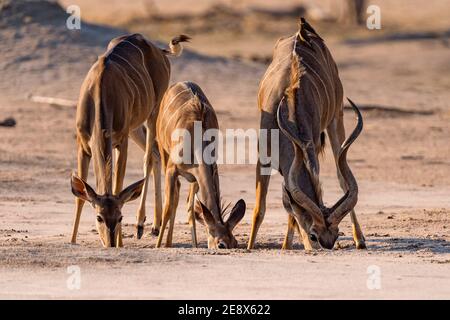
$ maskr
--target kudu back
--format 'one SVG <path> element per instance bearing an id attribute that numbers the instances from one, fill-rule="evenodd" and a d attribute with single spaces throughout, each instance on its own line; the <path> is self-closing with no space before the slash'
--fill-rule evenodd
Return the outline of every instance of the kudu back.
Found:
<path id="1" fill-rule="evenodd" d="M 358 188 L 356 181 L 348 165 L 346 157 L 348 149 L 362 130 L 362 118 L 357 106 L 350 102 L 357 117 L 357 125 L 346 141 L 343 119 L 343 90 L 336 64 L 324 41 L 303 17 L 300 22 L 299 31 L 292 36 L 281 38 L 275 46 L 273 60 L 261 81 L 258 96 L 258 105 L 261 112 L 260 129 L 280 130 L 279 150 L 269 150 L 269 154 L 277 151 L 282 155 L 278 164 L 269 164 L 283 176 L 283 205 L 289 214 L 288 229 L 283 247 L 287 249 L 291 248 L 294 229 L 298 228 L 306 250 L 321 246 L 330 250 L 338 237 L 338 224 L 350 211 L 352 220 L 355 241 L 358 248 L 365 248 L 364 237 L 353 210 L 357 202 Z M 323 150 L 325 142 L 325 130 L 328 135 L 335 159 L 338 176 L 344 195 L 336 204 L 328 208 L 324 205 L 319 177 L 319 153 Z M 249 250 L 254 247 L 257 232 L 265 215 L 266 199 L 270 176 L 262 174 L 263 164 L 257 163 L 256 203 L 253 215 L 252 228 L 248 246 Z M 266 145 L 270 147 L 270 140 Z"/>
<path id="2" fill-rule="evenodd" d="M 231 211 L 226 222 L 223 216 L 224 210 L 221 204 L 219 177 L 215 156 L 218 151 L 216 142 L 203 142 L 203 136 L 209 129 L 218 130 L 219 128 L 215 111 L 199 86 L 191 82 L 179 82 L 170 87 L 163 98 L 157 122 L 157 138 L 165 174 L 165 198 L 162 225 L 158 240 L 157 247 L 161 246 L 166 225 L 170 221 L 166 244 L 167 248 L 172 245 L 174 222 L 178 202 L 180 186 L 179 177 L 183 177 L 191 183 L 188 202 L 189 221 L 191 228 L 193 246 L 197 246 L 195 223 L 196 218 L 206 226 L 208 234 L 208 248 L 237 248 L 237 241 L 231 232 L 243 217 L 245 213 L 245 203 L 242 199 L 238 201 Z M 211 151 L 212 158 L 204 158 L 207 150 Z M 200 141 L 199 145 L 196 141 Z"/>
<path id="3" fill-rule="evenodd" d="M 152 169 L 152 158 L 159 162 L 159 157 L 154 147 L 156 122 L 160 102 L 168 86 L 170 74 L 170 64 L 167 55 L 180 55 L 182 47 L 180 43 L 190 39 L 185 36 L 174 37 L 169 45 L 169 50 L 159 48 L 139 34 L 131 34 L 112 39 L 107 50 L 90 69 L 82 85 L 77 108 L 76 121 L 78 156 L 78 173 L 72 175 L 71 181 L 72 191 L 76 198 L 75 219 L 72 236 L 72 243 L 75 243 L 82 209 L 85 201 L 89 201 L 96 210 L 96 225 L 103 245 L 109 247 L 122 246 L 121 229 L 122 214 L 121 209 L 125 202 L 133 200 L 141 196 L 141 201 L 137 216 L 137 235 L 141 238 L 145 216 L 145 202 L 149 175 Z M 144 162 L 144 178 L 123 190 L 127 157 L 128 139 L 129 135 L 145 151 Z M 89 164 L 92 157 L 96 184 L 95 191 L 87 182 Z M 155 216 L 160 216 L 161 204 L 158 185 L 155 189 Z M 159 182 L 160 176 L 159 169 L 153 171 L 156 186 Z M 160 167 L 156 163 L 155 168 Z"/>

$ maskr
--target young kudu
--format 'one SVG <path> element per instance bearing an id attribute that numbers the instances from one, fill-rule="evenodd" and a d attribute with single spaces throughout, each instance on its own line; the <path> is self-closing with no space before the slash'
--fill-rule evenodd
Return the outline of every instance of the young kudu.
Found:
<path id="1" fill-rule="evenodd" d="M 77 110 L 76 122 L 78 153 L 78 175 L 72 175 L 71 184 L 73 193 L 76 197 L 75 218 L 71 242 L 75 243 L 82 209 L 85 201 L 90 202 L 97 211 L 96 225 L 102 242 L 105 247 L 122 246 L 121 231 L 121 208 L 125 202 L 135 199 L 141 195 L 141 200 L 137 215 L 137 238 L 142 236 L 145 217 L 145 203 L 149 176 L 152 169 L 152 159 L 160 161 L 155 147 L 156 123 L 160 102 L 168 86 L 170 75 L 170 64 L 166 55 L 179 55 L 182 50 L 181 42 L 190 40 L 187 36 L 176 36 L 170 43 L 170 50 L 160 49 L 139 34 L 120 36 L 111 41 L 106 51 L 91 68 L 82 84 Z M 129 136 L 145 151 L 144 162 L 144 179 L 130 186 L 122 191 L 126 168 L 128 141 Z M 155 223 L 159 226 L 161 212 L 160 177 L 159 165 L 155 163 L 153 173 L 155 184 Z M 93 160 L 96 180 L 96 191 L 86 183 L 91 156 Z M 114 186 L 113 182 L 113 149 L 115 149 Z"/>
<path id="2" fill-rule="evenodd" d="M 365 248 L 364 237 L 353 209 L 357 203 L 358 187 L 355 179 L 347 163 L 346 156 L 349 147 L 362 130 L 362 117 L 357 107 L 350 101 L 358 120 L 357 126 L 345 142 L 345 135 L 343 117 L 343 90 L 336 65 L 323 40 L 302 17 L 299 31 L 293 36 L 282 38 L 277 42 L 274 50 L 273 59 L 260 84 L 258 99 L 258 105 L 261 112 L 260 129 L 276 130 L 281 129 L 279 145 L 280 163 L 271 165 L 284 177 L 283 192 L 283 205 L 289 214 L 288 229 L 283 247 L 287 249 L 291 248 L 294 229 L 299 227 L 305 249 L 321 246 L 328 249 L 332 249 L 338 236 L 338 224 L 350 211 L 353 228 L 353 235 L 357 248 Z M 323 205 L 321 187 L 319 181 L 319 166 L 318 155 L 324 149 L 325 129 L 328 134 L 336 164 L 339 181 L 345 194 L 332 208 L 327 208 Z M 270 176 L 261 174 L 262 164 L 258 161 L 256 176 L 256 204 L 253 214 L 252 228 L 248 246 L 249 250 L 254 247 L 257 232 L 262 222 L 266 208 L 266 199 Z M 267 144 L 269 152 L 276 152 L 270 149 L 270 140 Z"/>
<path id="3" fill-rule="evenodd" d="M 180 186 L 179 175 L 191 182 L 188 203 L 189 221 L 191 228 L 193 247 L 197 246 L 195 226 L 195 218 L 199 218 L 202 223 L 206 225 L 208 233 L 208 248 L 237 248 L 237 241 L 231 232 L 245 215 L 245 203 L 241 198 L 232 209 L 226 223 L 224 219 L 220 201 L 219 176 L 214 156 L 208 160 L 204 156 L 206 150 L 212 151 L 211 154 L 218 154 L 216 141 L 206 143 L 203 139 L 205 132 L 210 129 L 218 130 L 218 124 L 215 112 L 205 95 L 198 85 L 190 82 L 181 82 L 170 87 L 162 100 L 157 123 L 157 138 L 165 174 L 165 197 L 162 224 L 156 247 L 160 247 L 163 239 L 165 228 L 170 219 L 169 231 L 167 236 L 166 247 L 171 247 L 175 216 L 178 203 Z M 198 133 L 195 128 L 195 124 L 200 125 Z M 183 134 L 174 139 L 174 133 Z M 195 143 L 195 139 L 200 139 L 200 144 Z"/>

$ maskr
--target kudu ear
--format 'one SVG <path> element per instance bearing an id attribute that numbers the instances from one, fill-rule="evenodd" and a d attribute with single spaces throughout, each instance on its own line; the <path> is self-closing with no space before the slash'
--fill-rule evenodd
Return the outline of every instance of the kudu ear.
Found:
<path id="1" fill-rule="evenodd" d="M 119 194 L 119 200 L 123 203 L 134 200 L 140 196 L 145 182 L 145 178 L 143 179 L 138 181 L 129 186 L 125 189 Z"/>
<path id="2" fill-rule="evenodd" d="M 90 185 L 86 182 L 85 181 L 74 174 L 72 174 L 71 181 L 71 189 L 73 194 L 77 197 L 81 199 L 89 202 L 93 204 L 97 201 L 98 197 L 96 193 Z"/>
<path id="3" fill-rule="evenodd" d="M 226 223 L 227 227 L 232 231 L 240 221 L 241 221 L 245 214 L 246 208 L 246 204 L 244 200 L 240 199 L 235 205 L 231 211 L 230 215 Z"/>
<path id="4" fill-rule="evenodd" d="M 201 223 L 205 225 L 210 229 L 215 227 L 215 221 L 213 216 L 209 209 L 199 200 L 197 198 L 197 203 L 201 204 L 200 205 L 201 213 L 201 217 L 200 218 L 197 214 L 196 218 L 201 221 Z M 197 211 L 197 213 L 200 213 L 198 210 Z"/>

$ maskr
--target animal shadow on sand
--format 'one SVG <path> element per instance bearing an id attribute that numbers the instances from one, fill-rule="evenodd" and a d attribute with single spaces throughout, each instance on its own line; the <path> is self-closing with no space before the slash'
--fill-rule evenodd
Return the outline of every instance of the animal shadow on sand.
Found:
<path id="1" fill-rule="evenodd" d="M 407 253 L 430 252 L 436 254 L 450 254 L 450 242 L 441 238 L 433 239 L 409 237 L 366 237 L 367 250 L 371 251 L 386 252 L 403 252 Z M 339 238 L 334 248 L 335 251 L 347 251 L 356 250 L 353 242 L 353 238 L 349 237 L 339 237 Z M 257 249 L 270 250 L 281 250 L 282 240 L 278 239 L 267 239 L 266 241 L 258 243 L 256 247 Z M 295 240 L 294 242 L 292 250 L 303 250 L 304 248 L 302 244 Z"/>
<path id="2" fill-rule="evenodd" d="M 431 239 L 427 238 L 407 237 L 391 237 L 387 238 L 371 238 L 365 239 L 369 249 L 372 250 L 388 252 L 406 252 L 410 253 L 421 252 L 431 252 L 437 254 L 450 254 L 450 242 L 446 240 L 441 238 Z"/>

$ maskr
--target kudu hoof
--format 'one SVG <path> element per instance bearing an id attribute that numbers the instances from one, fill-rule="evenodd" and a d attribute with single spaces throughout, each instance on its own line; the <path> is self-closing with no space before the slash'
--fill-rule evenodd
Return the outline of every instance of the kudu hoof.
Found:
<path id="1" fill-rule="evenodd" d="M 159 236 L 159 232 L 160 232 L 158 228 L 152 227 L 151 232 L 152 235 L 155 236 Z"/>
<path id="2" fill-rule="evenodd" d="M 367 247 L 364 240 L 360 241 L 355 243 L 356 247 L 356 249 L 367 249 Z"/>
<path id="3" fill-rule="evenodd" d="M 144 231 L 144 226 L 137 226 L 136 235 L 137 239 L 141 239 L 143 235 Z"/>

